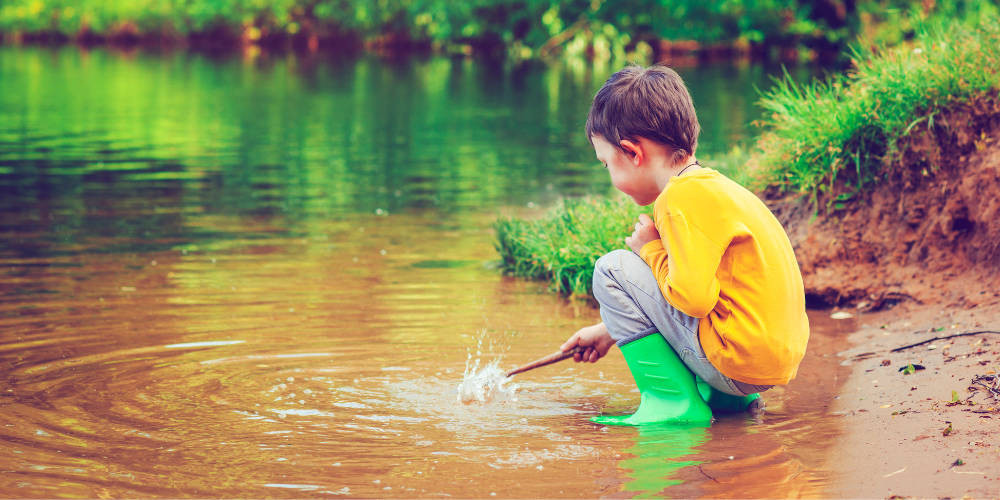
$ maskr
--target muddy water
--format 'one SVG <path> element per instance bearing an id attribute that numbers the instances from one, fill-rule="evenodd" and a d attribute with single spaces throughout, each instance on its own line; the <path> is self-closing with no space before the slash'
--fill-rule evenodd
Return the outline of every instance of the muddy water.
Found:
<path id="1" fill-rule="evenodd" d="M 843 332 L 817 314 L 811 353 L 794 384 L 769 392 L 764 417 L 727 416 L 709 428 L 602 428 L 586 421 L 599 411 L 626 412 L 639 398 L 618 351 L 594 366 L 565 362 L 516 376 L 497 398 L 462 404 L 456 392 L 470 361 L 513 367 L 554 351 L 567 334 L 599 317 L 592 307 L 551 296 L 543 285 L 500 277 L 492 267 L 491 223 L 500 209 L 532 214 L 559 195 L 606 192 L 608 185 L 570 122 L 586 112 L 586 96 L 604 75 L 516 67 L 496 74 L 465 61 L 434 60 L 405 64 L 374 61 L 214 60 L 198 56 L 0 49 L 0 456 L 0 497 L 311 497 L 344 496 L 572 497 L 654 495 L 731 497 L 820 495 L 830 478 L 825 457 L 838 426 L 827 410 L 842 369 L 830 355 Z M 744 83 L 751 88 L 760 74 L 744 69 Z M 730 91 L 723 107 L 743 107 Z"/>

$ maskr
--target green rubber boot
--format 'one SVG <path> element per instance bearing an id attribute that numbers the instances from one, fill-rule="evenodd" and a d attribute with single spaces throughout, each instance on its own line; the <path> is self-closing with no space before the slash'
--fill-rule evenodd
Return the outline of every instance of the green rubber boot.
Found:
<path id="1" fill-rule="evenodd" d="M 703 398 L 714 413 L 737 413 L 748 411 L 752 406 L 757 407 L 763 407 L 763 401 L 755 402 L 760 398 L 760 394 L 752 394 L 745 396 L 737 396 L 724 393 L 710 386 L 699 378 L 698 381 L 699 389 Z"/>
<path id="2" fill-rule="evenodd" d="M 608 425 L 638 425 L 654 423 L 679 423 L 701 425 L 710 425 L 712 417 L 712 412 L 699 393 L 694 376 L 669 345 L 660 333 L 655 333 L 620 346 L 620 349 L 631 371 L 641 395 L 639 407 L 634 414 L 623 416 L 598 416 L 591 418 L 592 422 Z"/>

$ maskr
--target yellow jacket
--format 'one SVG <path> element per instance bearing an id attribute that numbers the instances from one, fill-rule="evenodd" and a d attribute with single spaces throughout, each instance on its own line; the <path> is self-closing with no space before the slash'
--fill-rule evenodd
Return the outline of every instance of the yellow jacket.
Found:
<path id="1" fill-rule="evenodd" d="M 699 340 L 710 362 L 728 378 L 750 384 L 763 385 L 785 384 L 793 378 L 804 355 L 809 333 L 801 274 L 789 240 L 781 225 L 761 200 L 751 192 L 713 169 L 704 168 L 691 174 L 672 178 L 654 203 L 654 221 L 661 238 L 641 247 L 640 255 L 650 266 L 667 301 L 685 314 L 702 319 L 699 325 Z"/>

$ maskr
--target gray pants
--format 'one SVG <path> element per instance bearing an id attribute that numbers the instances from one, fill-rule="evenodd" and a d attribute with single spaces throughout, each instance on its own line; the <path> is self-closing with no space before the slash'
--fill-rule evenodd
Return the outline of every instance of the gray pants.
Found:
<path id="1" fill-rule="evenodd" d="M 666 301 L 649 266 L 635 253 L 625 250 L 615 250 L 599 259 L 596 264 L 593 280 L 593 293 L 600 305 L 600 315 L 612 338 L 620 346 L 657 332 L 663 336 L 691 371 L 717 390 L 731 395 L 742 396 L 766 390 L 773 386 L 758 386 L 733 380 L 719 372 L 708 360 L 698 338 L 699 319 L 684 314 Z"/>

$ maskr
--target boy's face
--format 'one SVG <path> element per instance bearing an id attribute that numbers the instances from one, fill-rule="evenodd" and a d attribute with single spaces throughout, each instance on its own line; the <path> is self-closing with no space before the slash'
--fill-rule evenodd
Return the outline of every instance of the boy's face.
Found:
<path id="1" fill-rule="evenodd" d="M 602 162 L 608 170 L 612 183 L 616 189 L 630 196 L 637 204 L 644 206 L 653 203 L 659 194 L 660 190 L 649 166 L 636 161 L 636 156 L 625 153 L 619 148 L 611 144 L 600 135 L 592 136 L 594 149 L 598 160 Z"/>

